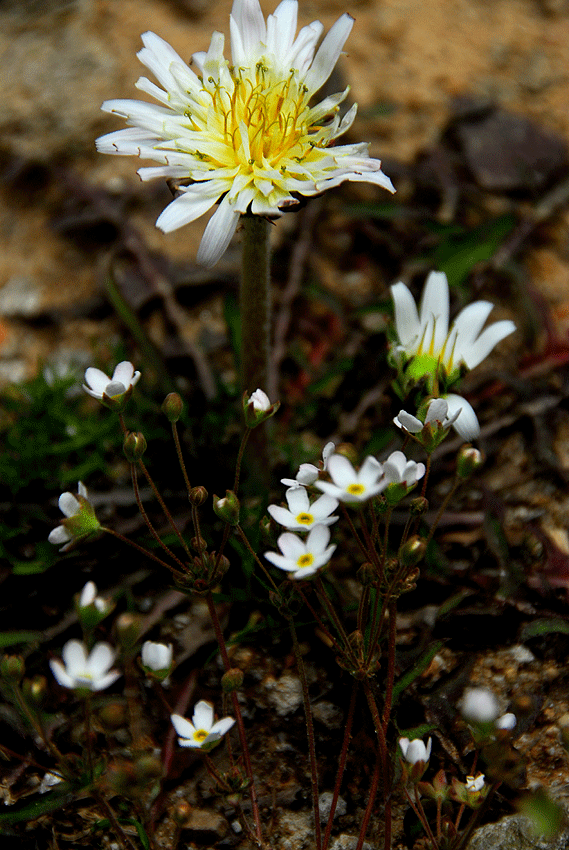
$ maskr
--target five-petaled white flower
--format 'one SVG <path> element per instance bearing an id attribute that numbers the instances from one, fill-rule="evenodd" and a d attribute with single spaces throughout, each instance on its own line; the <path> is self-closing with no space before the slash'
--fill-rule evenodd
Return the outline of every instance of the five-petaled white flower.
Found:
<path id="1" fill-rule="evenodd" d="M 432 738 L 428 739 L 427 745 L 420 739 L 409 740 L 408 738 L 399 738 L 399 745 L 404 758 L 409 764 L 413 765 L 419 762 L 427 763 L 430 758 L 432 746 Z"/>
<path id="2" fill-rule="evenodd" d="M 208 750 L 218 742 L 231 728 L 235 722 L 234 718 L 226 717 L 214 722 L 214 714 L 213 707 L 209 702 L 202 700 L 195 705 L 192 722 L 180 715 L 175 714 L 171 715 L 171 721 L 179 737 L 177 742 L 183 747 L 197 748 Z"/>
<path id="3" fill-rule="evenodd" d="M 338 507 L 338 500 L 327 495 L 322 495 L 311 504 L 306 489 L 301 486 L 290 487 L 286 492 L 286 498 L 288 505 L 288 510 L 280 506 L 274 505 L 269 505 L 267 510 L 276 522 L 285 527 L 296 531 L 309 530 L 318 524 L 330 525 L 337 521 L 338 517 L 329 515 Z"/>
<path id="4" fill-rule="evenodd" d="M 330 531 L 328 526 L 320 524 L 313 527 L 305 541 L 292 532 L 286 532 L 279 536 L 277 542 L 282 554 L 267 551 L 264 556 L 275 566 L 292 574 L 292 578 L 299 579 L 309 578 L 328 562 L 336 548 L 335 544 L 329 545 Z"/>
<path id="5" fill-rule="evenodd" d="M 384 478 L 382 465 L 372 456 L 367 456 L 358 473 L 347 458 L 339 454 L 333 454 L 328 461 L 328 472 L 333 482 L 321 481 L 316 481 L 315 486 L 327 494 L 343 502 L 354 504 L 363 502 L 382 491 L 390 483 Z"/>
<path id="6" fill-rule="evenodd" d="M 382 464 L 385 477 L 389 484 L 403 484 L 407 487 L 411 486 L 421 479 L 425 473 L 425 465 L 412 460 L 408 460 L 403 452 L 399 451 L 394 451 Z"/>
<path id="7" fill-rule="evenodd" d="M 78 482 L 78 491 L 77 496 L 68 491 L 61 494 L 58 501 L 59 508 L 65 517 L 56 528 L 52 530 L 48 536 L 48 541 L 55 545 L 64 544 L 59 551 L 65 551 L 71 548 L 74 543 L 98 533 L 102 527 L 96 517 L 94 509 L 88 498 L 87 489 L 82 482 Z"/>
<path id="8" fill-rule="evenodd" d="M 395 313 L 395 321 L 398 343 L 395 347 L 395 357 L 404 361 L 411 359 L 408 370 L 415 379 L 435 377 L 442 366 L 445 374 L 451 382 L 459 377 L 461 366 L 472 369 L 485 359 L 497 343 L 515 331 L 515 324 L 509 320 L 502 320 L 482 329 L 493 307 L 488 301 L 477 301 L 461 309 L 449 331 L 449 290 L 446 275 L 440 272 L 430 272 L 422 294 L 419 312 L 409 288 L 402 281 L 391 287 Z M 449 407 L 450 416 L 454 412 Z"/>
<path id="9" fill-rule="evenodd" d="M 141 373 L 137 371 L 135 372 L 133 365 L 128 361 L 122 361 L 115 369 L 112 378 L 110 378 L 100 370 L 94 367 L 87 368 L 85 375 L 85 382 L 82 388 L 91 396 L 101 401 L 104 396 L 111 398 L 123 395 L 133 389 L 140 377 Z"/>
<path id="10" fill-rule="evenodd" d="M 281 479 L 281 482 L 289 487 L 309 486 L 315 483 L 319 476 L 320 471 L 318 467 L 309 463 L 301 463 L 295 479 Z M 335 448 L 334 442 L 330 441 L 324 447 L 322 453 L 322 472 L 327 470 L 329 457 L 331 456 Z"/>
<path id="11" fill-rule="evenodd" d="M 208 52 L 195 53 L 192 58 L 196 71 L 189 68 L 172 47 L 152 32 L 144 33 L 138 58 L 153 74 L 163 89 L 142 76 L 136 87 L 157 100 L 160 105 L 132 100 L 113 100 L 103 103 L 103 110 L 124 117 L 130 126 L 97 139 L 97 148 L 103 153 L 133 155 L 160 163 L 156 166 L 142 168 L 137 172 L 143 180 L 161 177 L 179 179 L 178 196 L 164 210 L 155 224 L 166 233 L 195 220 L 223 199 L 206 228 L 196 260 L 203 265 L 213 265 L 224 253 L 236 229 L 240 215 L 249 211 L 259 216 L 279 216 L 285 208 L 298 205 L 297 195 L 312 196 L 347 180 L 369 182 L 394 192 L 390 179 L 381 171 L 381 161 L 369 157 L 367 144 L 334 145 L 336 139 L 348 130 L 354 121 L 357 105 L 353 105 L 341 120 L 337 111 L 349 90 L 325 98 L 320 104 L 311 104 L 313 97 L 331 75 L 354 22 L 348 13 L 341 16 L 316 50 L 324 25 L 317 21 L 301 29 L 296 38 L 298 0 L 283 0 L 265 22 L 258 0 L 234 0 L 230 18 L 231 62 L 224 58 L 224 35 L 214 31 Z"/>
<path id="12" fill-rule="evenodd" d="M 49 663 L 54 676 L 61 686 L 71 689 L 83 689 L 93 691 L 97 691 L 105 689 L 115 682 L 121 674 L 119 671 L 110 669 L 115 659 L 116 654 L 114 649 L 108 644 L 104 642 L 97 642 L 89 654 L 87 648 L 83 642 L 76 640 L 69 640 L 62 649 L 63 662 L 58 659 L 52 659 Z"/>
<path id="13" fill-rule="evenodd" d="M 169 671 L 172 665 L 173 657 L 173 650 L 171 644 L 165 644 L 148 640 L 143 643 L 141 653 L 141 658 L 143 666 L 154 672 Z"/>

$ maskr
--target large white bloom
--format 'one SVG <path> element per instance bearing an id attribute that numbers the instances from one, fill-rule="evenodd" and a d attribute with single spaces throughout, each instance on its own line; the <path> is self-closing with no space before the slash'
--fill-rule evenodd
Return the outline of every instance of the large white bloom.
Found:
<path id="1" fill-rule="evenodd" d="M 424 376 L 435 375 L 441 366 L 452 381 L 458 377 L 461 366 L 472 369 L 485 359 L 497 343 L 515 331 L 515 324 L 509 320 L 498 321 L 482 329 L 494 305 L 486 301 L 473 302 L 461 310 L 449 331 L 449 290 L 446 275 L 439 272 L 430 272 L 422 294 L 419 311 L 408 287 L 401 281 L 391 287 L 395 313 L 395 322 L 398 340 L 395 350 L 396 358 L 406 360 L 413 358 L 410 368 L 413 376 L 418 379 Z M 449 418 L 453 413 L 453 404 L 449 403 Z"/>
<path id="2" fill-rule="evenodd" d="M 121 361 L 116 367 L 111 378 L 97 368 L 93 367 L 86 368 L 85 377 L 85 382 L 82 388 L 91 396 L 101 401 L 104 395 L 111 397 L 122 395 L 132 389 L 138 381 L 141 375 L 140 371 L 135 371 L 131 362 L 127 361 Z"/>
<path id="3" fill-rule="evenodd" d="M 196 260 L 204 265 L 213 265 L 223 254 L 234 234 L 240 215 L 250 210 L 255 215 L 279 216 L 284 208 L 297 204 L 297 195 L 312 196 L 347 180 L 371 182 L 394 192 L 390 179 L 383 174 L 380 161 L 369 157 L 367 144 L 333 145 L 334 141 L 349 129 L 357 113 L 355 104 L 341 120 L 337 112 L 349 89 L 311 106 L 310 101 L 332 73 L 354 21 L 349 14 L 341 15 L 316 50 L 324 26 L 317 21 L 301 29 L 296 37 L 298 0 L 283 0 L 265 22 L 258 0 L 234 0 L 230 21 L 231 63 L 224 58 L 224 35 L 214 31 L 208 52 L 195 53 L 192 58 L 196 71 L 190 69 L 170 45 L 150 31 L 141 36 L 144 46 L 137 57 L 155 76 L 162 88 L 142 76 L 135 85 L 158 101 L 160 105 L 132 100 L 113 100 L 103 103 L 103 110 L 125 117 L 131 128 L 113 132 L 96 140 L 99 152 L 134 156 L 157 161 L 159 165 L 138 170 L 141 180 L 163 177 L 183 181 L 179 196 L 159 215 L 157 226 L 168 233 L 201 216 L 223 198 L 205 231 Z"/>
<path id="4" fill-rule="evenodd" d="M 62 649 L 63 662 L 58 659 L 52 659 L 49 663 L 54 676 L 61 686 L 71 689 L 82 689 L 97 691 L 105 689 L 115 682 L 121 674 L 116 670 L 110 670 L 116 655 L 115 650 L 108 644 L 104 642 L 97 642 L 89 654 L 87 648 L 83 642 L 76 640 L 69 640 Z"/>
<path id="5" fill-rule="evenodd" d="M 202 700 L 195 705 L 192 722 L 180 715 L 175 714 L 171 715 L 171 721 L 179 737 L 178 742 L 182 747 L 196 748 L 208 750 L 218 742 L 231 728 L 235 722 L 234 718 L 226 717 L 214 722 L 214 714 L 213 707 L 209 702 Z"/>
<path id="6" fill-rule="evenodd" d="M 330 525 L 337 521 L 339 517 L 331 515 L 338 506 L 338 500 L 327 495 L 322 495 L 311 504 L 306 489 L 301 486 L 289 487 L 285 494 L 289 510 L 277 505 L 269 505 L 267 509 L 269 513 L 277 523 L 294 531 L 300 531 L 309 530 L 318 524 Z"/>
<path id="7" fill-rule="evenodd" d="M 292 578 L 303 579 L 310 577 L 329 561 L 336 548 L 336 544 L 328 545 L 330 538 L 330 531 L 328 526 L 320 524 L 313 527 L 305 541 L 292 532 L 286 532 L 279 536 L 277 543 L 282 553 L 266 552 L 264 557 L 277 567 L 290 573 Z"/>

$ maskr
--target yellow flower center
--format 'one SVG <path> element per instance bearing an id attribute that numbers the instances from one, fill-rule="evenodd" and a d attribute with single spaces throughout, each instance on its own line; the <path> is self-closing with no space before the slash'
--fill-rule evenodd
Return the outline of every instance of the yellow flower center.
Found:
<path id="1" fill-rule="evenodd" d="M 302 568 L 307 568 L 312 564 L 314 560 L 314 556 L 310 553 L 306 553 L 299 557 L 297 561 L 297 567 Z"/>
<path id="2" fill-rule="evenodd" d="M 309 525 L 313 523 L 314 519 L 312 515 L 308 513 L 300 513 L 296 518 L 297 523 L 305 525 Z"/>
<path id="3" fill-rule="evenodd" d="M 365 491 L 365 486 L 360 483 L 349 484 L 345 491 L 351 495 L 358 496 L 362 495 Z"/>
<path id="4" fill-rule="evenodd" d="M 201 743 L 202 742 L 206 739 L 209 733 L 205 730 L 203 729 L 199 729 L 194 732 L 193 736 L 194 740 Z"/>
<path id="5" fill-rule="evenodd" d="M 207 112 L 205 123 L 189 111 L 185 113 L 190 122 L 189 130 L 203 130 L 205 145 L 196 152 L 202 161 L 211 162 L 212 170 L 220 168 L 238 169 L 241 174 L 256 180 L 257 189 L 266 197 L 289 171 L 302 180 L 304 173 L 296 173 L 295 167 L 312 154 L 311 158 L 324 156 L 322 151 L 314 150 L 316 144 L 327 144 L 320 136 L 321 127 L 310 123 L 309 95 L 306 86 L 298 80 L 298 72 L 292 68 L 285 78 L 261 59 L 254 68 L 229 68 L 233 85 L 217 84 L 213 77 L 205 78 L 202 103 Z M 206 107 L 211 97 L 211 108 Z"/>

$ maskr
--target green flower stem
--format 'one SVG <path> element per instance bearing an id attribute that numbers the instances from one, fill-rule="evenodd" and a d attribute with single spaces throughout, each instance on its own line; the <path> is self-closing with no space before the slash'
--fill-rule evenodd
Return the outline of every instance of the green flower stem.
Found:
<path id="1" fill-rule="evenodd" d="M 240 294 L 241 334 L 241 372 L 243 389 L 250 394 L 259 388 L 266 391 L 268 387 L 271 308 L 269 234 L 269 223 L 267 219 L 251 214 L 246 214 L 242 216 L 243 229 L 242 248 L 242 274 Z"/>
<path id="2" fill-rule="evenodd" d="M 174 440 L 178 461 L 184 480 L 187 492 L 189 493 L 191 489 L 191 484 L 188 475 L 184 459 L 176 421 L 171 424 L 173 438 Z"/>

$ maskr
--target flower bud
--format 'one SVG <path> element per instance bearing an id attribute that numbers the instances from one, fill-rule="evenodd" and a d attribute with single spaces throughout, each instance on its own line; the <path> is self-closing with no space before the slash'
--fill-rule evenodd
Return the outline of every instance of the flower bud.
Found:
<path id="1" fill-rule="evenodd" d="M 145 641 L 142 646 L 141 657 L 142 666 L 147 676 L 152 679 L 159 681 L 164 681 L 171 672 L 173 663 L 173 652 L 171 643 L 167 645 L 159 642 Z"/>
<path id="2" fill-rule="evenodd" d="M 479 450 L 467 445 L 462 447 L 459 451 L 457 458 L 457 473 L 460 478 L 467 479 L 484 464 L 484 457 Z"/>
<path id="3" fill-rule="evenodd" d="M 137 642 L 140 634 L 141 624 L 141 616 L 126 612 L 117 617 L 116 624 L 117 636 L 123 649 L 127 651 L 133 647 Z"/>
<path id="4" fill-rule="evenodd" d="M 243 671 L 238 668 L 232 668 L 224 672 L 226 673 L 222 676 L 221 683 L 223 692 L 228 694 L 239 689 L 242 685 L 244 677 Z"/>
<path id="5" fill-rule="evenodd" d="M 102 705 L 98 713 L 99 720 L 104 728 L 110 731 L 114 731 L 126 725 L 128 718 L 127 706 L 122 702 L 114 701 Z"/>
<path id="6" fill-rule="evenodd" d="M 38 708 L 42 707 L 45 701 L 47 694 L 47 680 L 45 676 L 41 675 L 38 675 L 30 679 L 24 679 L 22 685 L 22 689 L 27 702 Z"/>
<path id="7" fill-rule="evenodd" d="M 357 577 L 363 586 L 369 586 L 374 584 L 378 578 L 376 570 L 373 564 L 369 562 L 366 562 L 360 566 L 357 572 Z"/>
<path id="8" fill-rule="evenodd" d="M 172 392 L 167 395 L 162 405 L 162 411 L 171 423 L 175 423 L 179 420 L 183 410 L 183 402 L 181 397 L 177 392 Z"/>
<path id="9" fill-rule="evenodd" d="M 415 516 L 422 515 L 428 510 L 429 505 L 428 500 L 424 497 L 419 496 L 411 500 L 410 505 L 409 504 L 411 514 Z"/>
<path id="10" fill-rule="evenodd" d="M 214 495 L 213 498 L 213 509 L 217 516 L 229 525 L 238 525 L 240 517 L 240 504 L 239 500 L 233 491 L 227 489 L 225 498 L 220 498 Z"/>
<path id="11" fill-rule="evenodd" d="M 16 684 L 21 680 L 25 672 L 25 663 L 23 658 L 18 655 L 4 655 L 0 661 L 0 675 L 5 679 Z"/>
<path id="12" fill-rule="evenodd" d="M 207 501 L 208 497 L 208 493 L 205 487 L 201 486 L 197 486 L 190 489 L 188 497 L 191 504 L 195 507 L 200 507 Z"/>
<path id="13" fill-rule="evenodd" d="M 141 459 L 147 448 L 147 443 L 144 435 L 140 432 L 129 432 L 125 438 L 123 444 L 123 451 L 129 463 L 134 463 Z"/>
<path id="14" fill-rule="evenodd" d="M 249 396 L 247 392 L 244 393 L 242 403 L 247 427 L 254 428 L 273 416 L 278 410 L 280 406 L 280 401 L 271 404 L 269 397 L 260 389 L 258 389 Z"/>
<path id="15" fill-rule="evenodd" d="M 398 557 L 401 564 L 406 567 L 415 567 L 424 557 L 427 547 L 426 542 L 416 535 L 408 540 L 401 546 L 398 553 Z"/>

